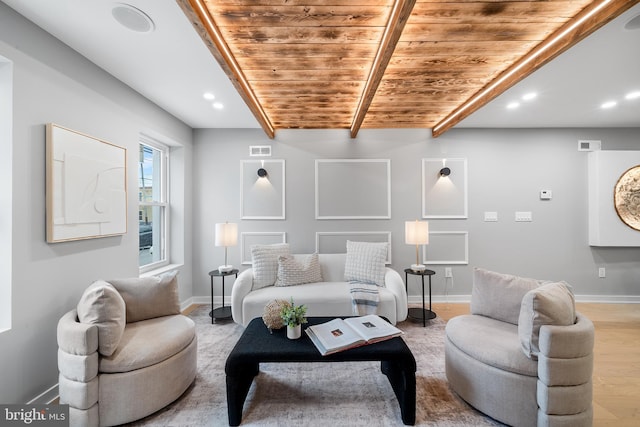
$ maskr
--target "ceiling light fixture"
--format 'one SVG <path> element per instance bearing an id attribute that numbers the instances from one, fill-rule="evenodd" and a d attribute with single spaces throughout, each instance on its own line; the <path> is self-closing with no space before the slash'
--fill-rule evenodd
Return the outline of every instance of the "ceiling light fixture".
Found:
<path id="1" fill-rule="evenodd" d="M 219 110 L 224 108 L 224 105 L 222 103 L 218 102 L 212 104 L 212 107 Z"/>
<path id="2" fill-rule="evenodd" d="M 515 65 L 470 99 L 465 103 L 442 120 L 432 129 L 432 133 L 436 136 L 443 132 L 442 129 L 464 112 L 489 95 L 498 87 L 504 83 L 526 66 L 544 53 L 566 37 L 573 35 L 574 30 L 594 16 L 609 4 L 613 0 L 604 0 L 587 12 L 550 40 L 545 41 L 542 43 L 520 62 Z M 456 123 L 462 120 L 460 118 Z"/>
<path id="3" fill-rule="evenodd" d="M 123 3 L 117 3 L 112 9 L 112 15 L 116 21 L 126 28 L 133 31 L 141 33 L 149 33 L 154 31 L 155 27 L 154 21 L 143 11 L 129 4 Z"/>
<path id="4" fill-rule="evenodd" d="M 507 109 L 515 109 L 519 107 L 521 105 L 517 102 L 512 102 L 507 105 Z"/>
<path id="5" fill-rule="evenodd" d="M 537 97 L 537 93 L 533 92 L 531 92 L 522 96 L 522 100 L 527 101 L 535 99 Z"/>
<path id="6" fill-rule="evenodd" d="M 206 100 L 211 101 L 215 99 L 215 95 L 209 92 L 207 92 L 203 94 L 203 98 Z"/>
<path id="7" fill-rule="evenodd" d="M 616 101 L 608 101 L 604 103 L 601 106 L 602 109 L 609 109 L 614 107 L 618 104 L 617 103 Z"/>

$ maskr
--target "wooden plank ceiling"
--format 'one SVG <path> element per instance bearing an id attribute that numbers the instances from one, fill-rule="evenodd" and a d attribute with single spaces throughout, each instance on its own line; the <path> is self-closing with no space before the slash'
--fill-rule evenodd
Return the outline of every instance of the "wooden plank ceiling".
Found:
<path id="1" fill-rule="evenodd" d="M 267 134 L 272 138 L 278 129 L 349 129 L 354 139 L 360 128 L 431 128 L 436 137 L 551 59 L 635 4 L 640 0 L 551 0 L 545 1 L 441 0 L 176 0 L 229 77 Z M 566 37 L 555 40 L 561 32 Z"/>

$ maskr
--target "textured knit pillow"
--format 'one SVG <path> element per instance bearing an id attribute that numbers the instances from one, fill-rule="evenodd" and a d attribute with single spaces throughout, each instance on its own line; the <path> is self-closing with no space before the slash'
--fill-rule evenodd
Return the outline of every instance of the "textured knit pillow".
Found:
<path id="1" fill-rule="evenodd" d="M 171 315 L 180 314 L 180 307 L 178 291 L 177 274 L 175 271 L 158 276 L 154 276 L 142 278 L 133 278 L 110 280 L 109 281 L 119 292 L 122 296 L 126 304 L 126 319 L 128 323 L 164 316 Z"/>
<path id="2" fill-rule="evenodd" d="M 518 325 L 518 332 L 523 350 L 526 356 L 536 360 L 539 352 L 539 333 L 541 325 L 551 325 L 568 326 L 574 324 L 576 319 L 575 304 L 575 299 L 570 286 L 564 282 L 556 282 L 543 285 L 526 293 L 522 301 Z"/>
<path id="3" fill-rule="evenodd" d="M 310 255 L 294 257 L 293 255 L 279 256 L 278 261 L 278 268 L 275 286 L 289 286 L 322 281 L 321 271 L 320 267 L 318 254 L 316 253 Z"/>
<path id="4" fill-rule="evenodd" d="M 283 242 L 282 244 L 264 245 L 253 245 L 251 248 L 252 259 L 253 279 L 252 289 L 258 289 L 274 285 L 277 277 L 278 265 L 278 257 L 290 254 L 289 244 Z"/>
<path id="5" fill-rule="evenodd" d="M 99 353 L 107 357 L 112 355 L 117 348 L 123 335 L 126 322 L 126 314 L 125 302 L 120 294 L 113 286 L 106 282 L 102 281 L 96 281 L 85 290 L 77 306 L 78 319 L 81 323 L 92 324 L 96 324 L 98 331 L 98 349 Z"/>
<path id="6" fill-rule="evenodd" d="M 347 241 L 347 252 L 345 266 L 345 281 L 356 281 L 374 284 L 381 286 L 385 285 L 385 276 L 386 270 L 385 261 L 387 257 L 388 243 L 360 242 Z"/>
<path id="7" fill-rule="evenodd" d="M 471 314 L 477 314 L 517 325 L 519 316 L 522 299 L 527 292 L 539 286 L 541 282 L 535 279 L 525 278 L 512 275 L 499 273 L 475 267 L 474 271 L 471 304 L 470 308 Z"/>

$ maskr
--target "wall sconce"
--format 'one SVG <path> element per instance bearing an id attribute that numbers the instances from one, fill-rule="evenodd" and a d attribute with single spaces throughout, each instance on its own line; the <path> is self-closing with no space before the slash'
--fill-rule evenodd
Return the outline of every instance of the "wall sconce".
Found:
<path id="1" fill-rule="evenodd" d="M 441 177 L 445 177 L 450 175 L 451 171 L 452 170 L 448 167 L 444 167 L 440 169 L 439 174 Z"/>
<path id="2" fill-rule="evenodd" d="M 268 174 L 266 170 L 267 169 L 261 168 L 260 167 L 257 171 L 257 175 L 261 178 L 263 178 L 267 176 Z"/>

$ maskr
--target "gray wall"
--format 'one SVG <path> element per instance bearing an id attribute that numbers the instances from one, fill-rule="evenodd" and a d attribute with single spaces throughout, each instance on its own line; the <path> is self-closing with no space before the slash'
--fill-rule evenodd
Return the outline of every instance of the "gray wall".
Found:
<path id="1" fill-rule="evenodd" d="M 437 272 L 433 284 L 434 295 L 440 300 L 466 300 L 471 291 L 472 268 L 476 266 L 534 278 L 566 280 L 574 286 L 576 294 L 583 300 L 614 301 L 640 301 L 640 248 L 594 248 L 587 244 L 587 153 L 577 151 L 579 139 L 599 139 L 606 150 L 637 150 L 640 146 L 640 129 L 578 129 L 516 130 L 474 129 L 453 130 L 434 140 L 426 130 L 364 130 L 352 141 L 346 131 L 291 130 L 278 132 L 272 142 L 259 130 L 196 130 L 194 140 L 194 228 L 199 231 L 194 240 L 194 296 L 209 296 L 207 272 L 222 264 L 223 250 L 213 246 L 215 222 L 239 222 L 239 231 L 285 231 L 293 252 L 306 253 L 315 251 L 315 231 L 392 231 L 392 267 L 401 271 L 415 261 L 415 248 L 404 243 L 404 222 L 421 216 L 421 158 L 468 158 L 469 219 L 429 220 L 432 231 L 469 231 L 469 265 L 452 265 L 453 280 L 444 280 L 444 266 L 431 266 Z M 324 158 L 391 158 L 392 215 L 390 220 L 315 220 L 314 160 Z M 249 145 L 272 144 L 272 158 L 286 160 L 286 220 L 240 220 L 240 159 L 249 159 Z M 532 211 L 533 223 L 515 223 L 515 211 Z M 416 302 L 420 291 L 417 280 L 410 278 L 409 297 Z M 240 246 L 229 249 L 230 263 L 240 265 Z M 484 222 L 484 211 L 498 211 L 499 222 Z M 543 189 L 553 190 L 553 200 L 541 202 L 538 192 Z M 607 278 L 598 278 L 598 267 L 606 267 Z"/>
<path id="2" fill-rule="evenodd" d="M 13 240 L 10 284 L 3 280 L 0 286 L 12 286 L 12 328 L 0 334 L 0 403 L 25 403 L 57 383 L 57 359 L 56 324 L 61 315 L 75 306 L 83 290 L 95 279 L 138 276 L 137 184 L 138 135 L 143 131 L 162 135 L 168 140 L 183 144 L 174 148 L 177 157 L 176 170 L 190 176 L 179 178 L 175 184 L 176 195 L 188 208 L 178 208 L 174 215 L 183 219 L 191 217 L 190 182 L 192 132 L 190 128 L 154 105 L 61 43 L 27 21 L 0 2 L 0 55 L 13 62 L 13 138 L 0 140 L 5 154 L 13 151 L 13 182 L 11 193 L 12 207 L 3 206 L 2 214 L 11 208 Z M 122 236 L 47 245 L 45 230 L 45 125 L 49 121 L 127 147 L 128 203 L 128 233 Z M 180 256 L 190 260 L 191 232 L 188 227 L 175 231 L 176 249 L 185 252 Z M 181 297 L 185 299 L 191 296 L 191 270 L 188 262 L 180 271 Z M 0 239 L 11 238 L 3 234 Z"/>

